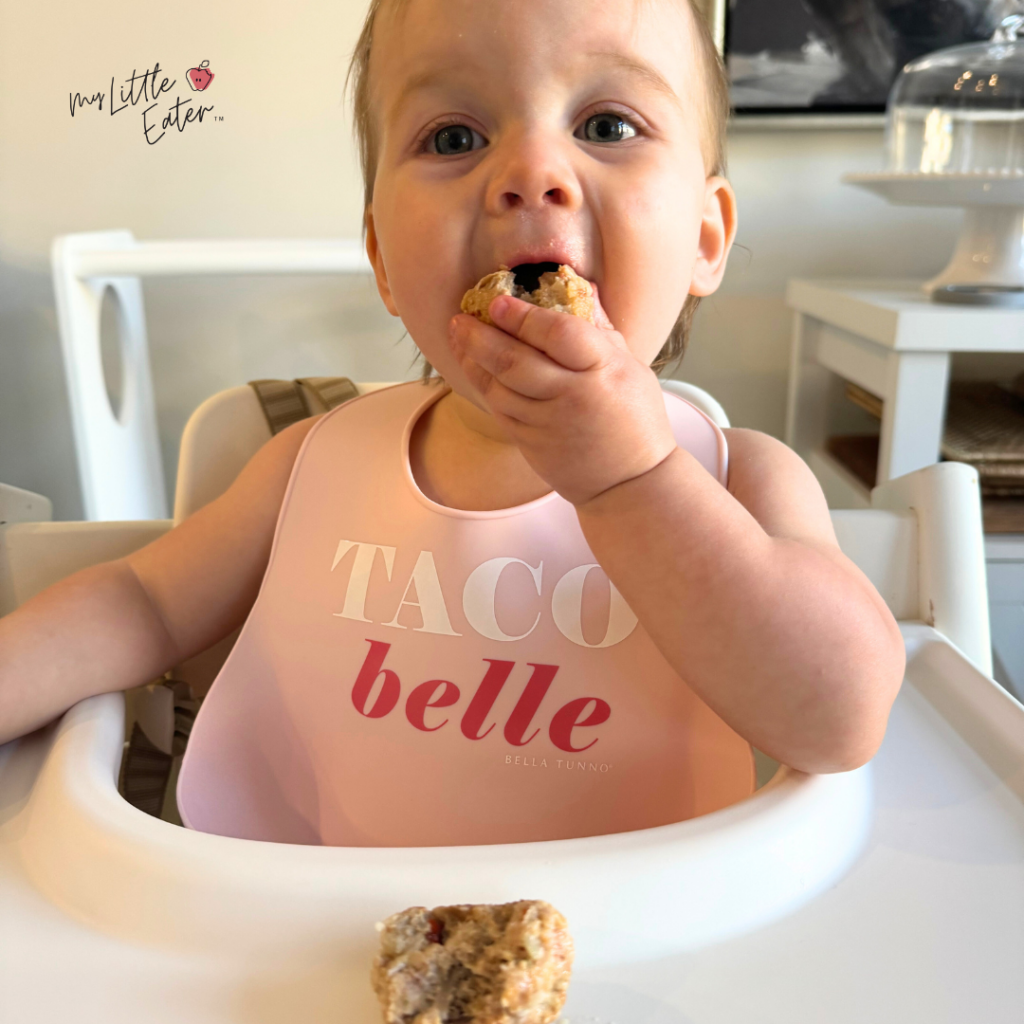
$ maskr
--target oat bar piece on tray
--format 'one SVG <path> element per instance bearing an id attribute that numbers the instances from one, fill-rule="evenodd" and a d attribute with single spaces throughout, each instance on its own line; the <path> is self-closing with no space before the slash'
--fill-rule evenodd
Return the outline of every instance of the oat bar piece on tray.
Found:
<path id="1" fill-rule="evenodd" d="M 525 900 L 501 905 L 461 905 L 433 908 L 413 907 L 390 917 L 381 925 L 381 948 L 373 964 L 371 981 L 381 1003 L 385 1024 L 550 1024 L 557 1019 L 565 1000 L 573 959 L 573 946 L 564 917 L 546 902 Z"/>
<path id="2" fill-rule="evenodd" d="M 484 277 L 464 294 L 461 304 L 462 311 L 472 315 L 488 324 L 492 323 L 488 312 L 491 301 L 500 294 L 508 294 L 538 306 L 572 314 L 594 322 L 594 307 L 593 292 L 588 281 L 578 275 L 567 265 L 560 265 L 557 271 L 548 271 L 540 275 L 538 287 L 531 292 L 516 282 L 514 272 L 503 265 L 499 270 Z"/>

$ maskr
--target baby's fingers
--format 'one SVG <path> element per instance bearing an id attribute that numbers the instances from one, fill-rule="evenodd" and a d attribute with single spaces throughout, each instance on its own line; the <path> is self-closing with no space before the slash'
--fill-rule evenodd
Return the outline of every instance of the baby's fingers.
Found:
<path id="1" fill-rule="evenodd" d="M 606 355 L 611 344 L 610 332 L 598 329 L 588 321 L 566 313 L 542 308 L 509 296 L 499 296 L 491 302 L 489 313 L 496 326 L 538 350 L 566 369 L 577 371 L 587 370 L 599 364 Z"/>
<path id="2" fill-rule="evenodd" d="M 464 371 L 478 390 L 486 391 L 486 381 L 480 377 L 480 370 L 512 391 L 532 399 L 546 399 L 554 397 L 562 388 L 567 371 L 536 349 L 501 330 L 484 324 L 471 316 L 460 314 L 453 318 L 449 326 L 452 349 Z"/>

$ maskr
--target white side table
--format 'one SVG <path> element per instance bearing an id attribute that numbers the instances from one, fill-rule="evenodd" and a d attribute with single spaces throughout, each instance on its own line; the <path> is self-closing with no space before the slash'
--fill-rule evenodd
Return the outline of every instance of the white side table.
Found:
<path id="1" fill-rule="evenodd" d="M 868 507 L 868 487 L 825 451 L 825 443 L 842 413 L 836 404 L 842 388 L 839 379 L 852 382 L 884 400 L 876 485 L 939 460 L 951 352 L 1024 352 L 1024 311 L 935 304 L 924 295 L 918 282 L 827 281 L 791 280 L 787 292 L 787 304 L 796 312 L 791 357 L 785 441 L 811 465 L 833 507 Z"/>
<path id="2" fill-rule="evenodd" d="M 795 312 L 787 407 L 786 442 L 810 464 L 832 508 L 870 507 L 870 488 L 825 449 L 828 436 L 841 433 L 859 413 L 844 398 L 845 381 L 853 382 L 883 400 L 876 485 L 939 460 L 952 352 L 1021 352 L 1024 370 L 1024 311 L 936 304 L 925 297 L 918 282 L 908 281 L 791 280 L 786 301 Z M 988 591 L 996 679 L 1024 701 L 1024 534 L 990 534 L 986 536 Z"/>

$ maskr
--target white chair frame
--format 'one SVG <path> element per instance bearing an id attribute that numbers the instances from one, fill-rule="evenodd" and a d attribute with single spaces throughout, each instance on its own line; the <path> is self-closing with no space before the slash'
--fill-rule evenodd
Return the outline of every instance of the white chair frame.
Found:
<path id="1" fill-rule="evenodd" d="M 371 268 L 359 240 L 185 240 L 138 242 L 128 229 L 57 236 L 52 244 L 51 257 L 57 312 L 85 515 L 88 520 L 164 519 L 168 514 L 149 356 L 141 278 L 152 276 L 227 274 L 367 274 Z M 101 357 L 100 322 L 103 298 L 108 287 L 116 299 L 123 381 L 119 416 L 111 409 Z"/>

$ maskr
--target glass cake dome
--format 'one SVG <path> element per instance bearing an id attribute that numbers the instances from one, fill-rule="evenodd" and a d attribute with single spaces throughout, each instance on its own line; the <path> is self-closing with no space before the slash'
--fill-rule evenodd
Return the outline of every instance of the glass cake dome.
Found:
<path id="1" fill-rule="evenodd" d="M 952 47 L 921 57 L 906 65 L 892 87 L 888 102 L 887 133 L 888 164 L 890 172 L 935 174 L 966 173 L 996 176 L 1024 176 L 1024 13 L 1006 17 L 990 41 Z"/>
<path id="2" fill-rule="evenodd" d="M 964 207 L 962 228 L 950 263 L 923 287 L 934 301 L 1024 308 L 1024 11 L 1005 17 L 991 40 L 941 50 L 914 60 L 904 67 L 889 93 L 886 136 L 887 170 L 879 174 L 847 174 L 843 180 L 871 191 L 897 205 Z"/>

